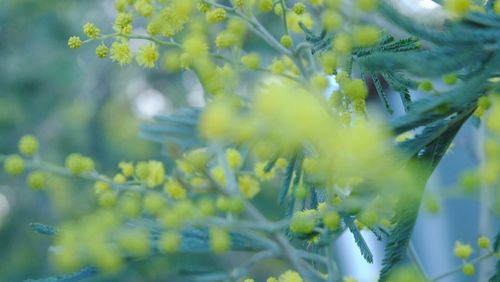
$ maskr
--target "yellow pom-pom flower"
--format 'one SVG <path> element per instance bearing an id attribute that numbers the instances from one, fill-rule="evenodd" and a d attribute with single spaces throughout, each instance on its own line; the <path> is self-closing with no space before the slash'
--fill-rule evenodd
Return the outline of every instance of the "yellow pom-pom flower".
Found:
<path id="1" fill-rule="evenodd" d="M 97 57 L 103 59 L 101 58 L 106 58 L 109 54 L 109 49 L 105 44 L 101 44 L 97 46 L 95 52 Z"/>
<path id="2" fill-rule="evenodd" d="M 294 213 L 291 220 L 290 225 L 290 231 L 294 233 L 299 233 L 306 234 L 312 232 L 316 225 L 317 221 L 317 211 L 315 210 L 306 210 L 302 211 L 299 211 Z"/>
<path id="3" fill-rule="evenodd" d="M 186 190 L 183 187 L 178 181 L 172 178 L 169 178 L 165 184 L 164 189 L 168 196 L 173 199 L 180 200 L 185 199 L 187 194 Z"/>
<path id="4" fill-rule="evenodd" d="M 455 256 L 457 256 L 457 257 L 465 260 L 466 259 L 470 256 L 473 251 L 472 247 L 470 245 L 466 244 L 462 244 L 462 243 L 457 241 L 455 244 L 454 251 Z"/>
<path id="5" fill-rule="evenodd" d="M 288 270 L 280 275 L 278 279 L 279 282 L 303 282 L 303 280 L 301 276 L 296 272 L 291 270 Z"/>
<path id="6" fill-rule="evenodd" d="M 490 245 L 490 240 L 485 236 L 480 236 L 482 237 L 478 238 L 477 244 L 479 248 L 484 249 L 488 249 Z"/>
<path id="7" fill-rule="evenodd" d="M 46 174 L 44 172 L 40 171 L 35 171 L 33 172 L 32 172 L 28 175 L 27 180 L 28 186 L 34 190 L 39 190 L 45 187 L 46 186 L 47 178 Z"/>
<path id="8" fill-rule="evenodd" d="M 304 13 L 305 11 L 305 7 L 304 3 L 298 2 L 297 3 L 296 2 L 292 8 L 293 12 L 297 14 L 298 15 L 300 15 Z"/>
<path id="9" fill-rule="evenodd" d="M 26 156 L 32 156 L 38 152 L 38 149 L 39 145 L 38 141 L 34 136 L 30 135 L 25 135 L 19 140 L 18 147 L 20 153 Z"/>
<path id="10" fill-rule="evenodd" d="M 73 49 L 75 49 L 80 48 L 83 43 L 79 36 L 71 36 L 68 40 L 68 46 Z"/>
<path id="11" fill-rule="evenodd" d="M 139 50 L 136 56 L 136 60 L 139 65 L 145 68 L 154 68 L 159 57 L 158 46 L 155 44 L 147 44 L 139 47 Z"/>
<path id="12" fill-rule="evenodd" d="M 338 52 L 342 54 L 346 54 L 351 52 L 352 48 L 352 45 L 350 36 L 344 33 L 342 33 L 337 35 L 334 39 L 333 44 L 333 49 Z"/>
<path id="13" fill-rule="evenodd" d="M 350 97 L 354 100 L 361 99 L 365 99 L 368 95 L 368 90 L 363 80 L 359 79 L 354 79 L 344 84 L 343 87 L 346 96 Z"/>
<path id="14" fill-rule="evenodd" d="M 170 231 L 162 234 L 159 241 L 159 247 L 162 252 L 167 253 L 172 253 L 177 252 L 181 244 L 181 239 L 182 239 L 181 235 L 177 232 Z"/>
<path id="15" fill-rule="evenodd" d="M 446 9 L 451 12 L 458 16 L 462 16 L 470 10 L 472 6 L 472 4 L 470 0 L 446 0 L 444 4 L 445 9 Z"/>
<path id="16" fill-rule="evenodd" d="M 238 168 L 241 164 L 242 162 L 242 158 L 240 152 L 237 150 L 232 148 L 228 148 L 226 151 L 226 159 L 230 168 L 234 170 Z"/>
<path id="17" fill-rule="evenodd" d="M 338 228 L 340 223 L 340 218 L 339 214 L 334 211 L 329 211 L 325 213 L 323 217 L 323 222 L 325 226 L 329 229 L 334 230 Z"/>
<path id="18" fill-rule="evenodd" d="M 358 26 L 354 28 L 353 33 L 353 41 L 356 46 L 364 47 L 368 47 L 376 44 L 380 39 L 380 31 L 377 27 L 365 25 L 363 26 Z"/>
<path id="19" fill-rule="evenodd" d="M 212 250 L 216 253 L 222 253 L 228 250 L 229 250 L 231 244 L 231 240 L 229 235 L 227 231 L 219 228 L 211 228 L 209 231 L 209 243 Z"/>
<path id="20" fill-rule="evenodd" d="M 131 177 L 134 173 L 134 167 L 132 163 L 126 162 L 120 162 L 118 165 L 118 166 L 121 170 L 121 173 L 126 177 Z"/>
<path id="21" fill-rule="evenodd" d="M 283 35 L 280 40 L 280 43 L 286 48 L 290 48 L 292 46 L 293 42 L 291 36 L 287 35 Z"/>
<path id="22" fill-rule="evenodd" d="M 241 63 L 246 67 L 253 70 L 257 69 L 260 67 L 261 59 L 260 61 L 260 56 L 256 53 L 251 53 L 241 57 Z"/>
<path id="23" fill-rule="evenodd" d="M 206 18 L 208 22 L 208 23 L 213 24 L 223 21 L 226 17 L 226 11 L 222 8 L 216 8 L 206 13 Z"/>
<path id="24" fill-rule="evenodd" d="M 468 264 L 464 264 L 462 270 L 465 275 L 470 276 L 474 275 L 475 271 L 475 268 L 473 264 L 467 263 Z"/>
<path id="25" fill-rule="evenodd" d="M 156 161 L 149 161 L 148 164 L 148 175 L 146 179 L 146 183 L 147 187 L 152 188 L 153 188 L 163 183 L 165 176 L 165 170 L 162 162 Z"/>
<path id="26" fill-rule="evenodd" d="M 83 27 L 83 31 L 88 38 L 95 39 L 100 37 L 101 33 L 100 29 L 94 24 L 92 23 L 86 23 Z"/>
<path id="27" fill-rule="evenodd" d="M 69 155 L 68 156 L 65 161 L 65 167 L 73 174 L 79 174 L 93 171 L 94 169 L 94 164 L 93 160 L 87 157 L 81 155 L 81 154 L 74 153 Z"/>
<path id="28" fill-rule="evenodd" d="M 260 189 L 260 187 L 259 182 L 250 176 L 246 175 L 242 176 L 241 175 L 238 179 L 239 189 L 242 195 L 246 198 L 250 199 L 254 197 L 259 193 Z"/>
<path id="29" fill-rule="evenodd" d="M 132 62 L 133 56 L 132 52 L 129 46 L 128 42 L 124 41 L 125 42 L 113 42 L 111 48 L 110 52 L 112 61 L 116 62 L 122 66 L 130 64 Z"/>

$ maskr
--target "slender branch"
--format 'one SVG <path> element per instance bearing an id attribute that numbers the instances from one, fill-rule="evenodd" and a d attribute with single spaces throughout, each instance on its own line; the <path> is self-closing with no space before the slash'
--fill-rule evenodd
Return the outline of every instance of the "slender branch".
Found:
<path id="1" fill-rule="evenodd" d="M 461 271 L 462 271 L 463 267 L 463 265 L 460 265 L 447 272 L 440 275 L 439 275 L 431 280 L 433 282 L 438 281 L 449 276 Z M 475 259 L 470 261 L 469 263 L 474 264 L 476 264 L 486 259 L 495 255 L 495 253 L 494 252 L 490 252 Z"/>
<path id="2" fill-rule="evenodd" d="M 412 242 L 410 241 L 407 251 L 408 252 L 408 256 L 410 257 L 417 269 L 422 279 L 423 277 L 424 281 L 428 281 L 427 277 L 424 270 L 422 263 L 420 259 Z"/>

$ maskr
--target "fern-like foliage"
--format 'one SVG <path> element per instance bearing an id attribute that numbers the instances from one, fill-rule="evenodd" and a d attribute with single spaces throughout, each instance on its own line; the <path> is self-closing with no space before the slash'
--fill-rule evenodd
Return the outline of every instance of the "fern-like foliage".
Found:
<path id="1" fill-rule="evenodd" d="M 352 233 L 356 243 L 359 248 L 362 255 L 368 263 L 373 263 L 373 255 L 362 235 L 354 223 L 354 221 L 352 217 L 348 215 L 342 215 L 342 218 L 350 232 Z"/>
<path id="2" fill-rule="evenodd" d="M 403 259 L 410 241 L 417 217 L 423 191 L 428 178 L 436 167 L 461 127 L 473 111 L 471 109 L 461 116 L 461 118 L 450 121 L 443 128 L 447 128 L 442 133 L 431 138 L 431 132 L 441 131 L 443 127 L 438 127 L 432 125 L 430 129 L 424 131 L 419 137 L 415 138 L 417 141 L 412 142 L 413 146 L 417 147 L 411 161 L 422 162 L 426 164 L 426 170 L 422 171 L 418 176 L 421 189 L 415 192 L 410 189 L 410 193 L 401 202 L 397 209 L 396 220 L 396 225 L 390 234 L 385 250 L 385 256 L 383 262 L 383 268 L 381 271 L 379 281 L 382 282 L 387 280 L 391 274 L 394 267 Z"/>

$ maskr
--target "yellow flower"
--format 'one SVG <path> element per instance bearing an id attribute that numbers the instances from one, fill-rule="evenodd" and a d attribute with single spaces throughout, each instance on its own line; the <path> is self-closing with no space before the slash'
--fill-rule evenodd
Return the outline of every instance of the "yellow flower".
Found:
<path id="1" fill-rule="evenodd" d="M 166 203 L 166 202 L 162 195 L 158 193 L 150 192 L 145 195 L 143 200 L 143 204 L 146 211 L 153 215 L 157 215 L 161 210 L 161 209 L 165 207 Z"/>
<path id="2" fill-rule="evenodd" d="M 259 180 L 264 181 L 265 181 L 273 179 L 275 176 L 275 170 L 274 168 L 266 172 L 265 169 L 267 165 L 267 162 L 259 162 L 255 165 L 254 170 L 255 175 Z"/>
<path id="3" fill-rule="evenodd" d="M 126 162 L 120 162 L 118 165 L 118 166 L 121 170 L 122 174 L 126 177 L 131 177 L 134 173 L 134 167 L 132 163 Z"/>
<path id="4" fill-rule="evenodd" d="M 338 52 L 342 54 L 346 54 L 351 52 L 352 48 L 352 45 L 350 36 L 344 33 L 342 33 L 337 35 L 334 39 L 333 44 L 333 49 Z"/>
<path id="5" fill-rule="evenodd" d="M 286 68 L 286 67 L 283 61 L 277 58 L 274 58 L 272 63 L 271 68 L 272 73 L 277 74 L 281 74 L 285 72 Z"/>
<path id="6" fill-rule="evenodd" d="M 256 53 L 251 53 L 241 57 L 241 63 L 246 67 L 250 69 L 258 69 L 260 66 L 260 56 Z"/>
<path id="7" fill-rule="evenodd" d="M 322 22 L 323 26 L 326 30 L 331 31 L 336 30 L 341 27 L 343 19 L 342 17 L 337 11 L 333 10 L 326 10 L 322 15 Z"/>
<path id="8" fill-rule="evenodd" d="M 294 233 L 299 233 L 306 234 L 312 232 L 316 225 L 317 221 L 317 211 L 315 210 L 304 210 L 302 211 L 298 211 L 293 214 L 290 224 L 290 231 Z"/>
<path id="9" fill-rule="evenodd" d="M 68 39 L 68 46 L 73 49 L 75 49 L 80 48 L 83 42 L 81 41 L 80 37 L 76 36 L 73 36 Z"/>
<path id="10" fill-rule="evenodd" d="M 92 38 L 90 39 L 95 39 L 100 37 L 101 33 L 100 29 L 96 27 L 96 25 L 92 23 L 87 23 L 83 26 L 83 30 L 87 37 Z"/>
<path id="11" fill-rule="evenodd" d="M 362 26 L 358 26 L 354 28 L 353 33 L 353 41 L 356 46 L 364 47 L 368 47 L 376 44 L 380 39 L 380 31 L 377 27 L 364 25 Z"/>
<path id="12" fill-rule="evenodd" d="M 179 248 L 181 244 L 181 239 L 182 239 L 181 235 L 177 232 L 170 231 L 170 232 L 163 233 L 160 238 L 159 243 L 160 250 L 166 253 L 171 253 L 176 252 Z"/>
<path id="13" fill-rule="evenodd" d="M 323 219 L 324 225 L 328 228 L 332 230 L 336 229 L 339 226 L 340 222 L 340 217 L 337 212 L 332 211 L 329 211 L 324 214 Z"/>
<path id="14" fill-rule="evenodd" d="M 297 14 L 298 15 L 300 15 L 304 13 L 305 11 L 305 7 L 304 3 L 298 2 L 297 3 L 296 2 L 292 8 L 293 12 Z"/>
<path id="15" fill-rule="evenodd" d="M 114 182 L 118 184 L 123 184 L 127 182 L 126 177 L 124 175 L 120 174 L 116 174 L 113 179 Z"/>
<path id="16" fill-rule="evenodd" d="M 113 42 L 111 48 L 110 52 L 111 56 L 111 60 L 121 65 L 121 66 L 130 64 L 132 62 L 133 56 L 132 52 L 129 46 L 128 42 L 124 41 L 125 42 Z"/>
<path id="17" fill-rule="evenodd" d="M 466 244 L 462 244 L 461 242 L 457 241 L 455 244 L 454 252 L 455 256 L 456 256 L 462 259 L 466 259 L 470 256 L 473 251 L 472 247 L 471 246 Z"/>
<path id="18" fill-rule="evenodd" d="M 477 244 L 479 248 L 484 249 L 488 249 L 490 245 L 490 243 L 489 239 L 485 236 L 480 236 L 482 237 L 478 238 Z"/>
<path id="19" fill-rule="evenodd" d="M 167 194 L 170 198 L 178 200 L 185 199 L 187 194 L 186 191 L 178 181 L 172 178 L 169 178 L 165 184 L 164 189 Z"/>
<path id="20" fill-rule="evenodd" d="M 287 35 L 283 35 L 280 40 L 280 42 L 285 48 L 289 48 L 291 47 L 293 42 L 291 36 Z"/>
<path id="21" fill-rule="evenodd" d="M 26 156 L 31 156 L 37 153 L 38 151 L 39 144 L 37 139 L 32 135 L 25 135 L 20 139 L 18 144 L 18 148 L 21 153 L 22 154 Z"/>
<path id="22" fill-rule="evenodd" d="M 291 270 L 288 270 L 280 275 L 278 279 L 278 282 L 303 282 L 303 280 L 301 276 L 296 272 Z"/>
<path id="23" fill-rule="evenodd" d="M 463 269 L 462 269 L 464 274 L 470 276 L 474 275 L 475 271 L 475 268 L 473 264 L 468 263 L 463 265 Z"/>
<path id="24" fill-rule="evenodd" d="M 444 4 L 445 9 L 446 9 L 451 12 L 458 16 L 462 16 L 470 10 L 472 6 L 472 4 L 470 0 L 446 0 Z"/>
<path id="25" fill-rule="evenodd" d="M 38 190 L 44 187 L 45 187 L 47 181 L 47 177 L 45 173 L 41 171 L 34 171 L 28 175 L 27 182 L 30 188 L 31 188 L 34 190 Z"/>
<path id="26" fill-rule="evenodd" d="M 228 148 L 226 151 L 226 157 L 229 167 L 234 170 L 238 168 L 241 165 L 242 161 L 241 155 L 239 151 L 235 149 L 231 148 Z"/>
<path id="27" fill-rule="evenodd" d="M 238 179 L 239 185 L 239 189 L 243 196 L 250 199 L 254 197 L 258 194 L 260 190 L 260 186 L 258 181 L 247 175 L 243 175 L 245 176 L 240 176 Z"/>
<path id="28" fill-rule="evenodd" d="M 222 229 L 216 228 L 211 228 L 209 231 L 209 242 L 212 250 L 216 253 L 222 253 L 228 250 L 229 250 L 231 243 L 230 237 L 227 231 Z"/>
<path id="29" fill-rule="evenodd" d="M 210 24 L 214 24 L 224 20 L 226 17 L 226 11 L 222 8 L 216 8 L 206 13 L 206 18 L 207 20 Z"/>
<path id="30" fill-rule="evenodd" d="M 165 176 L 165 171 L 164 167 L 162 163 L 158 161 L 149 161 L 148 164 L 149 169 L 148 170 L 148 176 L 146 180 L 146 185 L 150 188 L 152 188 L 159 185 L 163 183 Z"/>
<path id="31" fill-rule="evenodd" d="M 73 174 L 79 174 L 81 173 L 90 172 L 94 170 L 94 165 L 93 160 L 87 157 L 81 155 L 81 154 L 74 153 L 69 155 L 68 156 L 65 161 L 65 165 L 68 170 Z"/>
<path id="32" fill-rule="evenodd" d="M 101 44 L 97 46 L 95 52 L 97 57 L 100 58 L 106 58 L 108 56 L 109 52 L 109 48 L 104 44 Z"/>
<path id="33" fill-rule="evenodd" d="M 140 47 L 139 46 L 139 51 L 136 56 L 137 63 L 141 66 L 145 67 L 146 68 L 151 68 L 155 67 L 155 64 L 159 57 L 158 48 L 159 47 L 155 44 L 147 44 Z"/>
<path id="34" fill-rule="evenodd" d="M 233 126 L 233 122 L 236 116 L 236 113 L 233 108 L 230 104 L 224 101 L 215 101 L 210 105 L 206 108 L 201 117 L 199 128 L 201 135 L 206 138 L 211 139 L 224 139 L 230 136 L 232 131 Z"/>
<path id="35" fill-rule="evenodd" d="M 224 169 L 221 165 L 218 165 L 211 169 L 211 174 L 215 181 L 220 185 L 225 186 L 226 184 Z"/>

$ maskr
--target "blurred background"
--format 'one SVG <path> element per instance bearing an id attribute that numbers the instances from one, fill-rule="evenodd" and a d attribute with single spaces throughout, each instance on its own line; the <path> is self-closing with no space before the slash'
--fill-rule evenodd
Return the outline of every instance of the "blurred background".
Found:
<path id="1" fill-rule="evenodd" d="M 104 173 L 113 170 L 118 162 L 151 159 L 161 159 L 159 146 L 138 138 L 138 124 L 157 114 L 166 114 L 183 105 L 202 106 L 202 90 L 191 73 L 167 75 L 158 68 L 147 72 L 134 65 L 121 68 L 107 60 L 99 60 L 91 47 L 72 50 L 67 47 L 67 40 L 70 35 L 81 34 L 82 24 L 90 20 L 108 32 L 114 17 L 113 1 L 93 0 L 80 1 L 60 0 L 0 0 L 0 155 L 15 152 L 17 140 L 24 134 L 35 134 L 41 142 L 41 152 L 45 160 L 61 164 L 68 153 L 77 152 L 91 156 L 96 161 L 98 170 Z M 45 191 L 33 192 L 25 185 L 23 177 L 11 178 L 0 172 L 0 273 L 0 281 L 21 281 L 28 278 L 42 278 L 56 273 L 46 257 L 51 242 L 50 238 L 31 232 L 29 222 L 55 223 L 80 217 L 94 208 L 92 184 L 56 177 Z M 433 277 L 461 264 L 453 255 L 453 247 L 456 239 L 473 245 L 479 235 L 494 236 L 500 224 L 492 218 L 483 219 L 479 230 L 480 202 L 471 199 L 477 198 L 477 192 L 464 193 L 458 182 L 459 174 L 477 165 L 477 130 L 470 122 L 458 136 L 453 148 L 445 158 L 430 182 L 427 196 L 415 230 L 413 243 L 428 275 Z M 377 259 L 374 265 L 365 264 L 348 232 L 336 243 L 338 260 L 344 274 L 353 276 L 361 281 L 374 281 L 383 255 L 383 245 L 372 238 L 369 242 Z M 170 264 L 161 258 L 135 264 L 112 277 L 96 277 L 89 281 L 168 281 L 185 281 L 181 279 L 164 275 Z M 477 277 L 468 278 L 458 274 L 441 281 L 477 281 Z M 271 263 L 266 269 L 256 269 L 255 273 L 279 272 L 268 269 L 275 265 Z M 271 199 L 266 207 L 272 210 L 275 201 Z M 229 263 L 229 259 L 217 263 L 223 265 Z M 283 269 L 283 265 L 276 264 L 276 268 Z"/>

